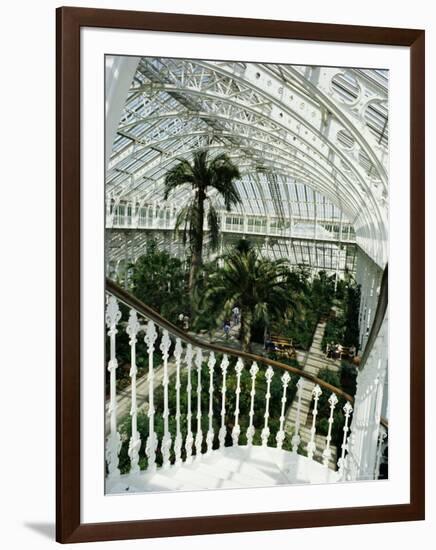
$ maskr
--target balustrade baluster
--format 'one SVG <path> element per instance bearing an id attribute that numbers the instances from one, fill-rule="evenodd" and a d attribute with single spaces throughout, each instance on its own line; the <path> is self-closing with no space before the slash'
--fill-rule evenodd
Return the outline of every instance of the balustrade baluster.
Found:
<path id="1" fill-rule="evenodd" d="M 191 399 L 191 393 L 192 389 L 191 380 L 191 375 L 193 354 L 192 345 L 188 343 L 186 350 L 187 376 L 187 434 L 185 442 L 186 460 L 187 464 L 188 463 L 192 462 L 192 451 L 194 440 L 192 430 L 192 422 Z"/>
<path id="2" fill-rule="evenodd" d="M 330 446 L 331 442 L 331 436 L 332 428 L 334 420 L 334 411 L 335 407 L 338 402 L 337 396 L 333 392 L 328 401 L 330 405 L 330 412 L 328 422 L 328 432 L 326 438 L 326 445 L 322 455 L 323 463 L 324 467 L 328 467 L 331 454 L 331 450 Z"/>
<path id="3" fill-rule="evenodd" d="M 224 354 L 221 364 L 222 376 L 222 395 L 221 418 L 221 426 L 219 432 L 219 442 L 220 448 L 223 448 L 225 443 L 226 430 L 225 423 L 226 408 L 225 404 L 226 392 L 226 376 L 227 370 L 229 363 L 228 356 Z"/>
<path id="4" fill-rule="evenodd" d="M 196 458 L 200 459 L 201 455 L 203 436 L 201 424 L 202 413 L 201 408 L 201 395 L 202 391 L 201 376 L 201 372 L 203 359 L 202 352 L 201 348 L 197 348 L 196 353 L 196 359 L 195 359 L 197 370 L 197 431 L 195 440 L 196 454 Z"/>
<path id="5" fill-rule="evenodd" d="M 237 384 L 235 392 L 236 396 L 235 411 L 235 422 L 232 431 L 232 435 L 233 445 L 237 446 L 239 442 L 240 431 L 239 420 L 239 409 L 240 393 L 241 389 L 240 388 L 240 384 L 241 374 L 244 367 L 244 363 L 240 357 L 237 361 L 235 369 L 237 377 Z"/>
<path id="6" fill-rule="evenodd" d="M 322 393 L 321 387 L 317 384 L 314 388 L 312 392 L 314 399 L 314 404 L 312 414 L 312 424 L 310 432 L 311 436 L 310 435 L 310 440 L 307 446 L 308 458 L 313 460 L 313 456 L 316 449 L 315 437 L 316 435 L 316 419 L 318 412 L 318 402 L 319 398 Z"/>
<path id="7" fill-rule="evenodd" d="M 208 363 L 209 373 L 209 409 L 208 418 L 209 422 L 207 436 L 206 435 L 207 451 L 208 456 L 212 451 L 214 434 L 213 427 L 213 395 L 214 389 L 213 380 L 214 368 L 216 361 L 214 352 L 210 352 L 209 357 Z"/>
<path id="8" fill-rule="evenodd" d="M 250 369 L 251 381 L 251 390 L 250 395 L 251 399 L 250 401 L 249 422 L 249 426 L 246 433 L 247 441 L 247 446 L 252 446 L 254 434 L 255 434 L 255 429 L 253 424 L 254 410 L 255 386 L 256 376 L 259 370 L 259 368 L 256 362 L 253 362 Z"/>
<path id="9" fill-rule="evenodd" d="M 285 415 L 285 410 L 287 398 L 287 389 L 291 378 L 288 372 L 285 372 L 281 377 L 283 388 L 283 392 L 281 400 L 281 408 L 280 425 L 279 430 L 276 435 L 277 448 L 282 449 L 283 444 L 285 437 L 284 425 Z"/>
<path id="10" fill-rule="evenodd" d="M 148 372 L 149 394 L 149 407 L 148 411 L 149 425 L 149 432 L 146 444 L 145 452 L 148 459 L 148 471 L 156 471 L 156 461 L 157 437 L 154 428 L 154 418 L 155 414 L 154 401 L 154 375 L 153 360 L 154 344 L 157 338 L 157 332 L 154 322 L 150 320 L 147 324 L 146 333 L 144 340 L 147 346 L 148 356 Z"/>
<path id="11" fill-rule="evenodd" d="M 346 464 L 345 454 L 348 449 L 348 444 L 349 420 L 351 414 L 353 410 L 351 404 L 347 401 L 343 408 L 345 414 L 345 418 L 343 430 L 343 438 L 341 448 L 341 456 L 338 461 L 338 465 L 340 478 L 342 478 L 345 472 L 345 468 Z"/>
<path id="12" fill-rule="evenodd" d="M 128 453 L 131 463 L 130 473 L 134 474 L 139 473 L 139 452 L 141 444 L 141 441 L 139 433 L 137 429 L 137 406 L 136 383 L 137 372 L 136 357 L 136 351 L 137 335 L 140 330 L 140 324 L 135 310 L 131 309 L 130 312 L 128 324 L 126 330 L 127 334 L 130 336 L 131 358 L 130 379 L 131 377 L 131 408 L 130 412 L 131 418 L 131 433 L 132 433 L 129 444 Z"/>
<path id="13" fill-rule="evenodd" d="M 180 378 L 180 371 L 182 351 L 183 351 L 182 346 L 181 339 L 177 337 L 174 351 L 174 355 L 176 363 L 176 381 L 175 385 L 176 393 L 176 435 L 174 445 L 175 463 L 178 464 L 181 462 L 182 436 L 181 431 L 180 418 L 181 414 L 180 405 L 180 391 L 181 387 Z"/>
<path id="14" fill-rule="evenodd" d="M 297 406 L 295 426 L 294 430 L 294 434 L 291 441 L 292 445 L 292 452 L 297 454 L 301 440 L 299 432 L 300 431 L 301 413 L 301 408 L 302 394 L 304 386 L 304 378 L 300 377 L 297 383 Z"/>
<path id="15" fill-rule="evenodd" d="M 267 383 L 266 399 L 264 419 L 264 427 L 261 433 L 262 446 L 267 446 L 268 441 L 270 433 L 269 424 L 269 404 L 271 395 L 270 390 L 271 382 L 274 372 L 271 366 L 269 366 L 266 371 L 265 376 Z"/>
<path id="16" fill-rule="evenodd" d="M 170 452 L 172 443 L 172 439 L 169 430 L 169 417 L 168 394 L 168 386 L 169 382 L 168 371 L 168 360 L 171 341 L 167 330 L 163 330 L 162 341 L 161 339 L 160 349 L 162 353 L 163 361 L 163 376 L 164 398 L 164 409 L 163 413 L 164 425 L 164 433 L 161 446 L 163 462 L 163 468 L 168 468 L 170 464 Z"/>
<path id="17" fill-rule="evenodd" d="M 108 333 L 110 340 L 110 359 L 108 365 L 108 370 L 110 374 L 110 401 L 109 405 L 110 425 L 110 433 L 107 439 L 106 446 L 106 458 L 108 466 L 108 478 L 115 478 L 119 476 L 120 472 L 118 467 L 119 459 L 119 454 L 121 447 L 121 440 L 120 435 L 117 429 L 117 412 L 116 389 L 116 371 L 118 364 L 116 357 L 116 343 L 117 325 L 122 316 L 116 298 L 111 295 L 108 299 L 106 313 L 106 324 L 109 329 Z"/>

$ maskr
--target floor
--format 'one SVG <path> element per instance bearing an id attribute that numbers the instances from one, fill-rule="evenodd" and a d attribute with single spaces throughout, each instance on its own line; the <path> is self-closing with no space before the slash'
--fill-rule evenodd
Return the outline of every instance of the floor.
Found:
<path id="1" fill-rule="evenodd" d="M 106 491 L 111 494 L 171 491 L 189 491 L 207 489 L 233 489 L 251 487 L 265 487 L 294 484 L 309 484 L 332 483 L 338 481 L 338 474 L 316 462 L 300 455 L 274 448 L 258 446 L 236 446 L 213 451 L 208 455 L 201 455 L 198 460 L 195 456 L 191 463 L 182 463 L 178 466 L 172 465 L 166 469 L 158 468 L 156 472 L 142 472 L 135 476 L 128 474 L 122 476 L 116 481 L 107 481 Z"/>

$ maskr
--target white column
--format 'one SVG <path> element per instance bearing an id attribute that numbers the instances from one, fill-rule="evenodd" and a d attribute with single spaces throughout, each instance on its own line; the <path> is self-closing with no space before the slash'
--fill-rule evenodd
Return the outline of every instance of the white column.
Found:
<path id="1" fill-rule="evenodd" d="M 112 151 L 113 144 L 120 121 L 127 95 L 133 80 L 140 59 L 139 57 L 117 56 L 106 56 L 105 89 L 105 112 L 106 116 L 105 143 L 105 166 L 107 168 Z"/>

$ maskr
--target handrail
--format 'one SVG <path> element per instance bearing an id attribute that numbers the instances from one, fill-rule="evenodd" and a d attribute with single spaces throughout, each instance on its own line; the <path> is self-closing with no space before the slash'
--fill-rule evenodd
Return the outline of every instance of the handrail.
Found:
<path id="1" fill-rule="evenodd" d="M 316 377 L 297 368 L 266 357 L 257 355 L 240 350 L 205 342 L 198 340 L 182 330 L 148 306 L 110 279 L 106 277 L 106 289 L 119 300 L 129 307 L 134 309 L 139 313 L 148 318 L 178 337 L 196 347 L 219 353 L 236 356 L 251 361 L 261 362 L 267 365 L 285 370 L 302 377 L 343 398 L 353 404 L 354 398 L 342 390 Z"/>
<path id="2" fill-rule="evenodd" d="M 388 303 L 388 265 L 386 265 L 383 274 L 381 284 L 379 300 L 378 301 L 375 315 L 370 332 L 360 364 L 359 368 L 362 370 L 371 352 L 384 319 Z"/>
<path id="3" fill-rule="evenodd" d="M 201 341 L 183 331 L 178 327 L 163 317 L 153 309 L 114 282 L 111 278 L 106 278 L 106 290 L 127 306 L 134 309 L 143 316 L 148 318 L 178 337 L 196 347 L 219 353 L 236 356 L 250 361 L 254 361 L 285 370 L 302 377 L 319 386 L 345 399 L 353 405 L 354 403 L 354 398 L 342 390 L 310 374 L 299 369 L 272 359 L 239 350 Z M 375 338 L 371 339 L 372 333 L 377 320 L 378 328 L 382 325 L 378 321 L 378 317 L 382 309 L 380 303 L 387 292 L 387 266 L 383 277 L 382 290 L 375 318 L 367 346 L 372 345 Z M 388 430 L 388 420 L 382 417 L 379 423 Z M 382 317 L 383 318 L 386 307 L 384 307 Z"/>
<path id="4" fill-rule="evenodd" d="M 365 349 L 359 366 L 359 370 L 363 369 L 373 348 L 384 319 L 388 304 L 388 263 L 384 270 L 382 277 L 379 300 L 378 301 L 375 315 Z M 388 420 L 382 416 L 379 423 L 388 430 Z"/>

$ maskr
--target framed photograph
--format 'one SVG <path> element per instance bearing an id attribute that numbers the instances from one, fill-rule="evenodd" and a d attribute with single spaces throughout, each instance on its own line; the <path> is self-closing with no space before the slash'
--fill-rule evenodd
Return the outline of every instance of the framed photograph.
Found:
<path id="1" fill-rule="evenodd" d="M 62 543 L 415 520 L 424 518 L 424 31 L 417 30 L 75 8 L 57 9 L 57 540 Z"/>

